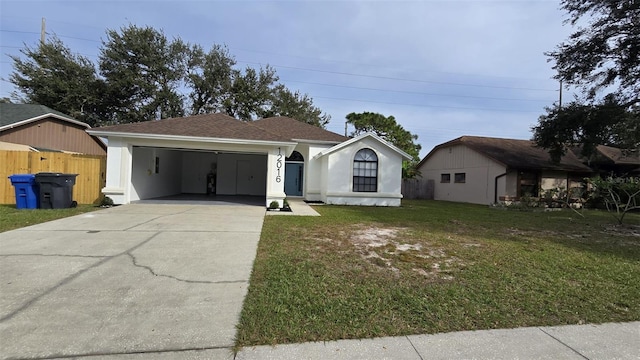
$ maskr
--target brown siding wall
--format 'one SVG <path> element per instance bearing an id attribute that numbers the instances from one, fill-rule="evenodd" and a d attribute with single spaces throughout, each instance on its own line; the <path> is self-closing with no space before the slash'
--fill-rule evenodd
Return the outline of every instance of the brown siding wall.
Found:
<path id="1" fill-rule="evenodd" d="M 101 199 L 101 189 L 105 186 L 106 156 L 83 155 L 62 153 L 46 152 L 0 151 L 0 204 L 15 204 L 15 191 L 8 176 L 15 174 L 35 174 L 41 172 L 56 172 L 74 174 L 78 174 L 73 190 L 73 199 L 81 204 L 90 204 L 95 203 Z"/>
<path id="2" fill-rule="evenodd" d="M 106 155 L 105 149 L 100 146 L 99 140 L 86 133 L 84 128 L 80 126 L 53 118 L 48 118 L 33 122 L 28 124 L 4 131 L 0 133 L 0 141 L 29 145 L 35 147 L 56 150 L 61 150 L 92 155 Z"/>

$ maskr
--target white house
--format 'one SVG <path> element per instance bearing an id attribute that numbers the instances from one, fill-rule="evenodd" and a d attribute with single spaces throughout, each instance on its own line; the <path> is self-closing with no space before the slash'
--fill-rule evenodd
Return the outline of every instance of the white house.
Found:
<path id="1" fill-rule="evenodd" d="M 222 114 L 205 114 L 193 116 L 111 126 L 86 130 L 92 135 L 108 138 L 106 187 L 102 191 L 117 204 L 126 204 L 133 201 L 181 194 L 248 195 L 264 197 L 266 206 L 276 200 L 281 206 L 285 197 L 294 197 L 334 204 L 389 206 L 399 206 L 401 198 L 401 168 L 403 159 L 409 159 L 410 155 L 372 134 L 365 134 L 352 139 L 287 117 L 268 118 L 246 123 Z"/>
<path id="2" fill-rule="evenodd" d="M 540 196 L 540 190 L 581 186 L 582 179 L 593 173 L 591 168 L 582 163 L 574 153 L 570 151 L 557 164 L 550 161 L 549 154 L 543 149 L 535 146 L 532 141 L 523 140 L 467 136 L 463 136 L 448 142 L 438 145 L 418 163 L 418 169 L 424 179 L 431 180 L 434 185 L 434 199 L 441 200 L 482 204 L 490 204 L 502 201 L 517 200 L 523 195 Z"/>

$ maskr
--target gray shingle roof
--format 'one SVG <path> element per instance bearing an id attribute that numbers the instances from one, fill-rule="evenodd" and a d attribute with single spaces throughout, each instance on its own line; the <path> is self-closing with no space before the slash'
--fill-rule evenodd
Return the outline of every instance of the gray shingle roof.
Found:
<path id="1" fill-rule="evenodd" d="M 22 104 L 0 103 L 0 127 L 16 123 L 48 114 L 54 114 L 73 121 L 77 121 L 70 116 L 52 109 L 46 106 L 35 104 Z"/>

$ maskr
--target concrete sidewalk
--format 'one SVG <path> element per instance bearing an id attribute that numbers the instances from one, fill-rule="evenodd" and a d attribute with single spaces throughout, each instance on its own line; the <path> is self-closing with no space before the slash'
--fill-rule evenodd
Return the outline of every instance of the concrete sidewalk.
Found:
<path id="1" fill-rule="evenodd" d="M 271 211 L 267 211 L 266 215 L 273 216 L 320 216 L 320 214 L 316 211 L 308 204 L 304 200 L 295 198 L 293 199 L 288 199 L 289 204 L 292 211 L 290 212 Z"/>
<path id="2" fill-rule="evenodd" d="M 409 360 L 444 359 L 640 359 L 640 322 L 610 323 L 598 325 L 578 325 L 547 327 L 539 327 L 446 333 L 430 335 L 417 335 L 358 340 L 342 340 L 338 341 L 251 347 L 244 348 L 236 355 L 235 360 L 273 359 L 284 360 L 305 359 L 309 360 L 340 359 L 405 359 Z"/>

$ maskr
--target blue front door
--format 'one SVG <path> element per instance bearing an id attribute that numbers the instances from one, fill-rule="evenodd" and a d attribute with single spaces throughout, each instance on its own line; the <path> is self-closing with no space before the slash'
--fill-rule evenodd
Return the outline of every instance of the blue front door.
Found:
<path id="1" fill-rule="evenodd" d="M 303 194 L 302 188 L 303 184 L 303 163 L 285 163 L 285 179 L 284 188 L 286 196 L 302 196 Z"/>

